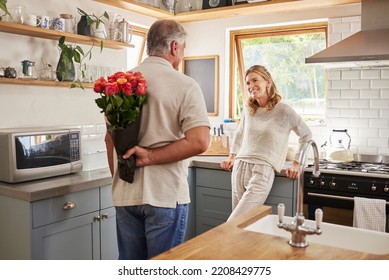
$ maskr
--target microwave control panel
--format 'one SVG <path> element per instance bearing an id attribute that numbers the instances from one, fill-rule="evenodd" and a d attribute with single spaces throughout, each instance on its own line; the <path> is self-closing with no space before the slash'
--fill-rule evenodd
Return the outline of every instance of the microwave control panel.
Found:
<path id="1" fill-rule="evenodd" d="M 80 137 L 79 133 L 70 133 L 70 160 L 71 162 L 80 160 Z"/>

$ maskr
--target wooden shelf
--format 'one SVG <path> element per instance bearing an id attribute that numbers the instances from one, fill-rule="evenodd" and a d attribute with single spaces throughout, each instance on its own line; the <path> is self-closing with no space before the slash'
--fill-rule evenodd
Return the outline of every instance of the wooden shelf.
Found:
<path id="1" fill-rule="evenodd" d="M 299 10 L 305 10 L 314 8 L 316 9 L 349 4 L 360 3 L 362 0 L 324 0 L 320 1 L 314 0 L 271 0 L 264 2 L 260 2 L 248 4 L 243 4 L 203 10 L 195 10 L 190 12 L 186 12 L 174 14 L 155 7 L 150 6 L 131 0 L 94 0 L 94 1 L 144 15 L 159 19 L 169 18 L 174 19 L 182 23 L 207 20 L 229 18 L 258 14 L 288 12 Z"/>
<path id="2" fill-rule="evenodd" d="M 65 32 L 61 32 L 54 30 L 45 29 L 16 23 L 0 21 L 0 32 L 2 32 L 33 37 L 54 40 L 58 40 L 62 36 L 66 36 L 66 42 L 76 43 L 80 44 L 100 46 L 100 42 L 103 41 L 104 48 L 118 49 L 129 48 L 133 48 L 134 45 L 116 41 L 108 40 L 87 36 L 69 33 Z"/>
<path id="3" fill-rule="evenodd" d="M 15 78 L 17 79 L 9 78 L 0 78 L 0 84 L 24 85 L 39 86 L 63 87 L 66 87 L 70 88 L 71 82 L 64 82 L 45 80 L 39 80 L 23 79 Z M 83 87 L 86 88 L 93 88 L 93 83 L 83 83 Z"/>

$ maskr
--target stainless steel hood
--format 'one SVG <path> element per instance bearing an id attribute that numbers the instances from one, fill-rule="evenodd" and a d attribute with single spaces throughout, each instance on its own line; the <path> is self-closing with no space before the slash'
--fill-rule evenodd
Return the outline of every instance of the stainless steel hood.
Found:
<path id="1" fill-rule="evenodd" d="M 358 32 L 318 53 L 310 57 L 305 59 L 305 63 L 312 63 L 321 64 L 329 68 L 346 67 L 360 67 L 389 66 L 389 0 L 362 0 L 361 23 L 361 31 Z"/>

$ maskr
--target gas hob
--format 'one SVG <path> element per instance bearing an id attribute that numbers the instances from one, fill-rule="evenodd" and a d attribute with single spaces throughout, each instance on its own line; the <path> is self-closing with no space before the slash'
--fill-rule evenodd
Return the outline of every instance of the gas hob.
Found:
<path id="1" fill-rule="evenodd" d="M 361 162 L 356 161 L 348 162 L 334 162 L 322 160 L 319 165 L 320 172 L 322 173 L 333 174 L 358 176 L 380 178 L 389 178 L 389 163 L 383 163 Z M 306 169 L 309 171 L 311 168 L 313 171 L 313 164 L 308 164 Z"/>

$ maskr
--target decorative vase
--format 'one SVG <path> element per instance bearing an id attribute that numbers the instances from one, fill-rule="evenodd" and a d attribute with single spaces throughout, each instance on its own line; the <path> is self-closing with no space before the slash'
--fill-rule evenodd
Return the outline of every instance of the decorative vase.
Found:
<path id="1" fill-rule="evenodd" d="M 91 26 L 91 33 L 93 37 L 104 39 L 107 39 L 107 33 L 106 28 L 104 23 L 102 22 L 99 23 L 98 28 L 96 22 L 94 22 Z"/>
<path id="2" fill-rule="evenodd" d="M 118 161 L 118 165 L 119 177 L 123 180 L 127 182 L 132 183 L 134 179 L 134 175 L 136 167 L 136 158 L 134 154 L 129 159 L 123 159 L 122 156 L 127 150 L 134 146 L 138 143 L 138 134 L 139 134 L 142 111 L 141 110 L 138 116 L 135 121 L 129 124 L 123 129 L 109 129 L 109 125 L 107 125 L 109 131 L 117 154 Z"/>
<path id="3" fill-rule="evenodd" d="M 70 60 L 65 57 L 61 54 L 57 65 L 56 72 L 56 76 L 59 82 L 60 81 L 74 81 L 75 77 L 75 66 L 73 61 L 71 58 Z"/>
<path id="4" fill-rule="evenodd" d="M 86 16 L 81 16 L 81 17 L 78 23 L 77 24 L 77 34 L 81 35 L 90 36 L 91 36 L 91 29 L 87 22 L 87 20 Z"/>

